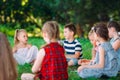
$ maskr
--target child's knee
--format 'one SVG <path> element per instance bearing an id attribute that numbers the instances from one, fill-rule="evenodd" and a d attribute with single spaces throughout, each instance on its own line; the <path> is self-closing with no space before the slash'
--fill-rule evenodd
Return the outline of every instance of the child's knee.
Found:
<path id="1" fill-rule="evenodd" d="M 68 66 L 73 66 L 74 64 L 74 63 L 71 59 L 68 63 Z"/>

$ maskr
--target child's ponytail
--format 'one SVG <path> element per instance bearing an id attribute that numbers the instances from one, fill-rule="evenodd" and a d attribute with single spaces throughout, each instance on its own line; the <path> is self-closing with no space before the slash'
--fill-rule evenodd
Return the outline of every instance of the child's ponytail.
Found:
<path id="1" fill-rule="evenodd" d="M 16 29 L 15 31 L 14 40 L 14 45 L 18 44 L 19 41 L 17 37 L 18 37 L 18 31 L 20 30 Z"/>

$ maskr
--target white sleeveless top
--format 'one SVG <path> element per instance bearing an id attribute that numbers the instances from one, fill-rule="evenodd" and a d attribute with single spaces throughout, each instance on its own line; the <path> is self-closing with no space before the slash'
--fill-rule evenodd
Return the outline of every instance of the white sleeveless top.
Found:
<path id="1" fill-rule="evenodd" d="M 33 46 L 29 48 L 28 47 L 24 48 L 21 48 L 16 51 L 13 55 L 18 64 L 23 65 L 26 63 L 29 63 L 36 59 L 37 54 L 38 52 L 38 48 L 35 46 Z"/>

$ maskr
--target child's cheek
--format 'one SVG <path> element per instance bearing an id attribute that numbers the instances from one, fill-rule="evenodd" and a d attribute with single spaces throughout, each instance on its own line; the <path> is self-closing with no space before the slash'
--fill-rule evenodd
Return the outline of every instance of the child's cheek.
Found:
<path id="1" fill-rule="evenodd" d="M 96 42 L 94 40 L 93 45 L 94 46 L 96 46 Z"/>

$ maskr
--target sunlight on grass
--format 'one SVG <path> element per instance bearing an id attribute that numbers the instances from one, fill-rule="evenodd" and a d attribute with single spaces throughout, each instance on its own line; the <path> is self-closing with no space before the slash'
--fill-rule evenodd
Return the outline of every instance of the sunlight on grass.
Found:
<path id="1" fill-rule="evenodd" d="M 89 40 L 84 38 L 78 38 L 78 39 L 80 42 L 82 46 L 83 52 L 83 58 L 91 59 L 91 50 L 92 46 Z M 91 77 L 92 78 L 83 79 L 78 76 L 77 71 L 78 66 L 71 66 L 73 67 L 68 67 L 68 70 L 69 80 L 105 80 L 107 79 L 105 78 L 96 78 L 98 79 Z M 18 79 L 16 80 L 22 80 L 20 78 L 22 73 L 31 73 L 31 69 L 32 65 L 28 64 L 24 64 L 26 65 L 19 65 L 17 66 L 18 74 Z M 28 41 L 28 43 L 33 44 L 31 45 L 35 45 L 40 49 L 41 46 L 45 44 L 44 40 L 43 39 L 43 38 L 34 37 L 30 37 Z M 119 80 L 120 80 L 120 75 L 119 73 L 117 77 L 113 77 L 106 80 Z M 8 37 L 10 43 L 13 48 L 13 37 Z"/>

